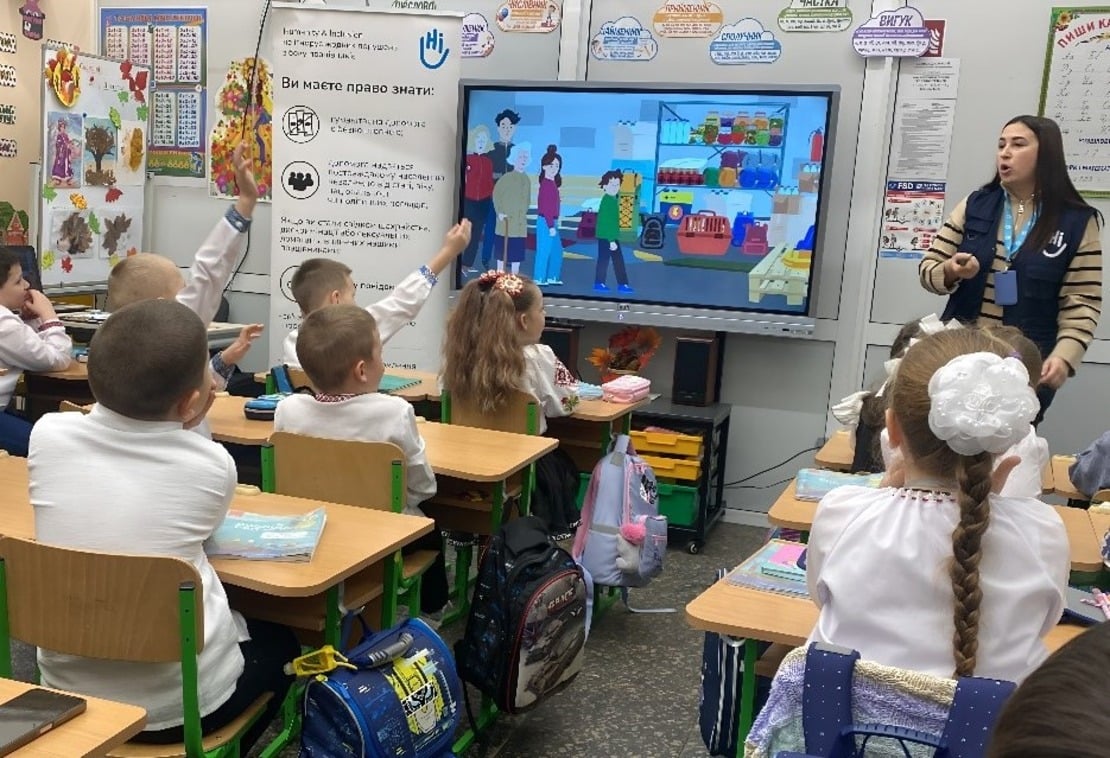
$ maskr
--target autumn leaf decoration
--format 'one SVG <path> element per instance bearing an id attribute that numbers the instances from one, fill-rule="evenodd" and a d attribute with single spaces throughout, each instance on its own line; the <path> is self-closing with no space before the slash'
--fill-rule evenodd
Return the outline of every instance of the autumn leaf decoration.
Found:
<path id="1" fill-rule="evenodd" d="M 68 254 L 62 258 L 61 263 L 62 270 L 66 273 L 71 273 L 73 267 L 73 263 L 72 259 Z"/>
<path id="2" fill-rule="evenodd" d="M 119 188 L 113 186 L 107 190 L 105 198 L 108 203 L 112 203 L 117 201 L 123 194 L 122 190 L 118 189 Z"/>
<path id="3" fill-rule="evenodd" d="M 643 370 L 657 351 L 661 343 L 661 338 L 658 332 L 652 327 L 629 326 L 615 332 L 608 340 L 608 347 L 598 347 L 593 349 L 588 359 L 601 373 L 603 382 L 614 378 L 616 372 L 637 372 Z"/>

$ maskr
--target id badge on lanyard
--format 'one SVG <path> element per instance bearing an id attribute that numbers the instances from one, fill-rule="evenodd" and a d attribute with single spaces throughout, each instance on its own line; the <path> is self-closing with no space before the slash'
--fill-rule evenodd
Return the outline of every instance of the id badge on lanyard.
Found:
<path id="1" fill-rule="evenodd" d="M 1026 239 L 1030 230 L 1036 223 L 1038 214 L 1036 207 L 1031 217 L 1015 239 L 1014 224 L 1011 204 L 1008 199 L 1004 206 L 1003 229 L 1003 243 L 1006 250 L 1006 270 L 994 273 L 995 303 L 1003 307 L 1016 305 L 1018 301 L 1017 273 L 1010 266 L 1013 256 L 1020 250 Z"/>

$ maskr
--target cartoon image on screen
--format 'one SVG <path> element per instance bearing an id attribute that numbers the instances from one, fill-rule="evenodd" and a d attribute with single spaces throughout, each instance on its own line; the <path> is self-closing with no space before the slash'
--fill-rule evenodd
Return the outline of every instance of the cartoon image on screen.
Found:
<path id="1" fill-rule="evenodd" d="M 800 314 L 807 313 L 831 96 L 824 92 L 661 91 L 631 87 L 576 88 L 553 85 L 474 83 L 464 87 L 459 215 L 472 220 L 474 235 L 456 270 L 457 287 L 487 268 L 504 268 L 530 275 L 550 297 Z"/>

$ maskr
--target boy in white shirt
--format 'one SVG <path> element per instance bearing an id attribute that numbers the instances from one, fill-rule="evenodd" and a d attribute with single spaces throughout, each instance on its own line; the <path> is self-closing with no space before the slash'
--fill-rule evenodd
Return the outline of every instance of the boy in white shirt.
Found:
<path id="1" fill-rule="evenodd" d="M 25 457 L 32 426 L 28 421 L 11 413 L 8 409 L 11 397 L 23 371 L 54 371 L 66 369 L 71 361 L 72 343 L 49 300 L 41 292 L 32 290 L 24 277 L 19 256 L 6 248 L 0 247 L 0 366 L 8 370 L 0 379 L 0 447 L 13 455 Z"/>
<path id="2" fill-rule="evenodd" d="M 150 300 L 128 306 L 113 314 L 94 335 L 88 366 L 90 387 L 97 403 L 89 414 L 59 413 L 44 415 L 32 432 L 28 464 L 30 498 L 34 509 L 36 540 L 73 549 L 178 557 L 191 562 L 199 572 L 203 588 L 204 646 L 197 662 L 202 725 L 206 733 L 230 722 L 263 692 L 275 692 L 265 713 L 244 738 L 244 754 L 276 714 L 292 680 L 281 669 L 300 649 L 288 628 L 262 622 L 247 622 L 230 608 L 225 591 L 202 546 L 225 518 L 237 480 L 235 462 L 221 446 L 183 428 L 207 404 L 212 385 L 207 369 L 207 336 L 204 324 L 186 307 L 171 300 Z M 137 705 L 148 711 L 147 729 L 136 740 L 161 744 L 181 741 L 183 720 L 180 666 L 176 663 L 145 663 L 96 660 L 39 649 L 38 661 L 44 685 Z"/>
<path id="3" fill-rule="evenodd" d="M 296 347 L 303 369 L 317 391 L 315 395 L 297 394 L 285 398 L 277 405 L 273 430 L 329 439 L 393 443 L 400 448 L 406 459 L 406 513 L 424 516 L 418 505 L 436 494 L 436 480 L 425 454 L 425 444 L 419 432 L 412 406 L 406 400 L 377 392 L 384 370 L 378 329 L 370 313 L 351 303 L 320 308 L 309 315 L 302 324 Z M 406 550 L 429 549 L 440 551 L 438 560 L 425 574 L 422 581 L 422 611 L 435 614 L 446 603 L 448 588 L 444 561 L 438 531 L 410 545 Z"/>
<path id="4" fill-rule="evenodd" d="M 377 325 L 380 342 L 385 344 L 403 327 L 417 316 L 438 280 L 438 275 L 468 246 L 471 236 L 471 224 L 469 220 L 463 220 L 448 231 L 438 252 L 428 263 L 402 280 L 388 296 L 366 308 Z M 311 258 L 301 263 L 290 282 L 291 293 L 301 309 L 302 318 L 327 305 L 355 303 L 356 289 L 349 267 L 338 261 L 327 258 Z M 283 364 L 298 368 L 303 365 L 298 356 L 298 330 L 292 330 L 283 341 Z"/>

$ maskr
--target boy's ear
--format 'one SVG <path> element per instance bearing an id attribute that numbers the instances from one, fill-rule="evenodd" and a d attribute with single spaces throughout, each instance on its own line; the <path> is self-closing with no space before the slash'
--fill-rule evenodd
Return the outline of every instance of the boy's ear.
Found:
<path id="1" fill-rule="evenodd" d="M 329 293 L 328 298 L 328 304 L 335 305 L 340 303 L 340 298 L 341 294 L 339 290 L 334 290 Z"/>
<path id="2" fill-rule="evenodd" d="M 196 413 L 198 409 L 200 398 L 200 392 L 194 389 L 180 398 L 174 406 L 174 420 L 179 420 L 183 422 L 190 420 Z"/>

